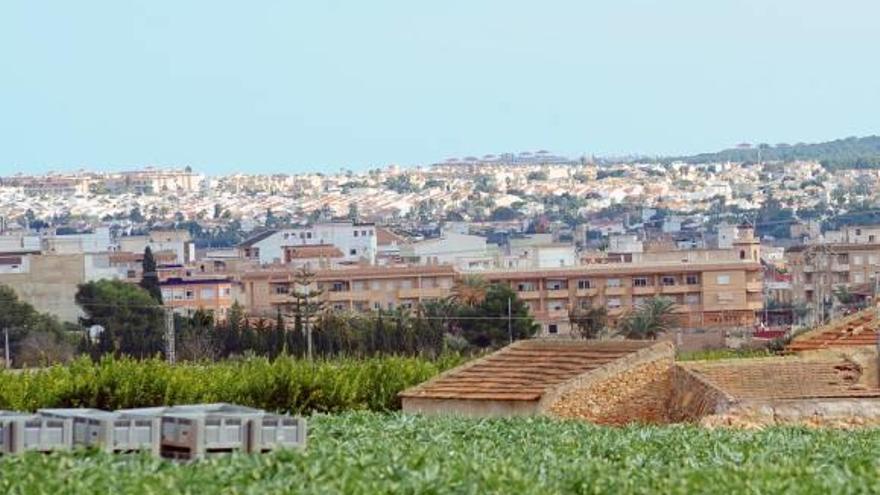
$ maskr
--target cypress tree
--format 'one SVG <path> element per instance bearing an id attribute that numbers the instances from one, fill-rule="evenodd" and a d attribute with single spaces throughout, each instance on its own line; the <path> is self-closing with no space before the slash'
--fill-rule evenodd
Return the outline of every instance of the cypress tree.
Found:
<path id="1" fill-rule="evenodd" d="M 149 293 L 159 304 L 163 304 L 161 289 L 160 288 L 156 262 L 152 253 L 151 249 L 148 245 L 144 251 L 142 267 L 142 278 L 139 285 Z"/>

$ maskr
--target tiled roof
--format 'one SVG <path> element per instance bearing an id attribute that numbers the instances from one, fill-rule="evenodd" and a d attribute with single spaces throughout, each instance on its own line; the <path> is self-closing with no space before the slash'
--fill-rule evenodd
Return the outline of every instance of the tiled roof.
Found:
<path id="1" fill-rule="evenodd" d="M 862 371 L 858 364 L 844 359 L 808 360 L 793 357 L 783 358 L 754 359 L 700 363 L 687 363 L 681 365 L 700 376 L 710 383 L 737 399 L 791 399 L 849 397 L 880 397 L 880 389 L 860 382 Z"/>
<path id="2" fill-rule="evenodd" d="M 533 339 L 520 341 L 486 357 L 454 369 L 426 383 L 402 392 L 399 396 L 409 398 L 494 400 L 515 401 L 537 401 L 548 390 L 582 374 L 652 345 L 657 342 L 635 341 L 558 341 Z"/>
<path id="3" fill-rule="evenodd" d="M 838 347 L 846 347 L 876 345 L 878 340 L 876 312 L 876 308 L 869 308 L 842 319 L 833 321 L 827 325 L 795 339 L 786 349 L 790 351 L 804 351 Z"/>

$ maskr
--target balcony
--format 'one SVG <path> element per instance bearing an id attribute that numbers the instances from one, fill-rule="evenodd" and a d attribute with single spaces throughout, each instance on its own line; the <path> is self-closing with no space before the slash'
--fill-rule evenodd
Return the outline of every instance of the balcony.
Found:
<path id="1" fill-rule="evenodd" d="M 695 285 L 662 285 L 661 288 L 661 294 L 678 294 L 692 292 L 699 290 L 699 286 Z"/>
<path id="2" fill-rule="evenodd" d="M 451 293 L 448 289 L 434 287 L 430 288 L 414 288 L 398 289 L 398 298 L 403 299 L 436 298 L 442 298 L 447 296 Z"/>
<path id="3" fill-rule="evenodd" d="M 519 299 L 524 300 L 535 300 L 540 299 L 540 291 L 534 290 L 530 290 L 528 291 L 520 291 L 516 293 Z"/>
<path id="4" fill-rule="evenodd" d="M 551 299 L 569 298 L 569 289 L 548 289 L 546 292 L 546 298 Z"/>
<path id="5" fill-rule="evenodd" d="M 749 282 L 746 282 L 746 290 L 750 292 L 759 292 L 763 291 L 763 283 L 760 281 L 753 281 Z"/>
<path id="6" fill-rule="evenodd" d="M 627 288 L 618 286 L 619 287 L 605 287 L 604 292 L 605 296 L 614 296 L 625 295 L 627 292 Z"/>
<path id="7" fill-rule="evenodd" d="M 632 289 L 632 295 L 651 295 L 655 294 L 656 290 L 656 286 L 633 286 Z M 606 292 L 607 294 L 607 289 Z"/>
<path id="8" fill-rule="evenodd" d="M 577 289 L 576 292 L 576 296 L 579 297 L 593 297 L 597 295 L 598 295 L 598 289 L 596 288 L 589 288 L 585 289 Z"/>
<path id="9" fill-rule="evenodd" d="M 849 272 L 850 270 L 850 266 L 847 262 L 846 264 L 840 263 L 832 263 L 831 268 L 832 271 L 837 272 Z"/>
<path id="10" fill-rule="evenodd" d="M 763 301 L 747 301 L 747 306 L 749 310 L 756 310 L 754 311 L 762 310 L 764 307 Z"/>

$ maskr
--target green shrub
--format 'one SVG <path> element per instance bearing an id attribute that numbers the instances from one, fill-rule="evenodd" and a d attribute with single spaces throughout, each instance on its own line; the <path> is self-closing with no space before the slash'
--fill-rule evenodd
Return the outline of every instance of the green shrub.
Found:
<path id="1" fill-rule="evenodd" d="M 190 363 L 172 366 L 158 359 L 139 360 L 105 357 L 97 363 L 83 357 L 66 366 L 59 365 L 32 372 L 0 372 L 0 409 L 29 410 L 45 407 L 92 407 L 109 410 L 144 406 L 204 402 L 229 402 L 263 408 L 274 411 L 296 413 L 354 410 L 392 410 L 400 407 L 397 393 L 464 361 L 460 356 L 445 356 L 433 361 L 421 358 L 387 356 L 366 359 L 336 358 L 311 362 L 292 358 L 280 358 L 273 360 L 258 358 L 212 363 Z"/>

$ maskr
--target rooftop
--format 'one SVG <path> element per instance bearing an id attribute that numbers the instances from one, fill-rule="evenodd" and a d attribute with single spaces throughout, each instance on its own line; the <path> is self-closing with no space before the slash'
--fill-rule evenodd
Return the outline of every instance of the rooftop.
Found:
<path id="1" fill-rule="evenodd" d="M 639 341 L 569 341 L 532 339 L 520 341 L 486 357 L 454 369 L 424 384 L 404 391 L 399 396 L 406 398 L 492 400 L 507 401 L 537 401 L 550 389 L 582 374 L 638 351 L 652 346 L 657 342 Z"/>

